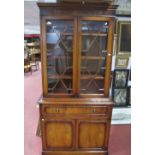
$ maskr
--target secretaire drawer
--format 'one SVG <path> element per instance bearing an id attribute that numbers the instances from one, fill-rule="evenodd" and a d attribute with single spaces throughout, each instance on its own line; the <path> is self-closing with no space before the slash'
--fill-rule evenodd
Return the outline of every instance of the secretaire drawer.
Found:
<path id="1" fill-rule="evenodd" d="M 109 110 L 108 106 L 89 106 L 91 107 L 82 106 L 78 107 L 80 106 L 56 106 L 46 105 L 42 105 L 41 108 L 41 113 L 44 115 L 59 114 L 98 114 L 107 115 L 108 113 L 108 108 Z"/>

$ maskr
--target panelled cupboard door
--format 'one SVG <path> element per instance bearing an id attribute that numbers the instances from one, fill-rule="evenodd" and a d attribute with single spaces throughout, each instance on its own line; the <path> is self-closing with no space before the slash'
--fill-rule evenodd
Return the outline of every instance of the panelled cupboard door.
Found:
<path id="1" fill-rule="evenodd" d="M 74 147 L 75 139 L 74 141 L 75 135 L 75 122 L 72 120 L 63 120 L 53 119 L 55 120 L 49 119 L 42 119 L 41 122 L 42 131 L 43 149 L 46 150 L 72 150 Z"/>
<path id="2" fill-rule="evenodd" d="M 106 149 L 107 147 L 108 129 L 108 123 L 107 121 L 97 120 L 79 120 L 77 124 L 78 131 L 77 134 L 78 144 L 78 148 L 82 150 L 91 150 L 102 149 Z"/>
<path id="3" fill-rule="evenodd" d="M 43 80 L 43 85 L 44 91 L 43 91 L 45 96 L 49 95 L 61 95 L 66 96 L 73 95 L 75 92 L 75 87 L 76 73 L 74 69 L 72 69 L 76 67 L 75 61 L 73 61 L 74 57 L 76 57 L 75 47 L 76 37 L 76 25 L 77 20 L 73 17 L 65 16 L 59 16 L 49 17 L 45 16 L 47 17 L 43 17 L 42 22 L 42 52 Z"/>

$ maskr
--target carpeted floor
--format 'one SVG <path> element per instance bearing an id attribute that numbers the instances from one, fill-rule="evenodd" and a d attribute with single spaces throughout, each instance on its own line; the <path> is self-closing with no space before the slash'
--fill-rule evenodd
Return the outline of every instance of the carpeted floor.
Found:
<path id="1" fill-rule="evenodd" d="M 41 69 L 38 70 L 40 71 L 33 72 L 32 75 L 30 73 L 26 73 L 24 77 L 24 97 L 25 95 L 24 102 L 25 113 L 24 122 L 24 130 L 25 128 L 24 134 L 25 138 L 24 141 L 25 145 L 24 150 L 24 155 L 41 155 L 42 146 L 41 145 L 41 141 L 40 137 L 37 137 L 36 134 L 37 127 L 39 116 L 39 110 L 37 107 L 37 101 L 41 95 L 42 91 L 41 74 Z M 131 132 L 131 125 L 112 125 L 111 129 L 109 147 L 109 155 L 131 155 L 131 140 L 130 136 Z"/>

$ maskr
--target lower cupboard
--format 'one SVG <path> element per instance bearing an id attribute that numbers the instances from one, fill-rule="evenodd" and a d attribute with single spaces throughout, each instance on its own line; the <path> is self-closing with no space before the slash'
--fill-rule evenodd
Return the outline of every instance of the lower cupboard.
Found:
<path id="1" fill-rule="evenodd" d="M 40 122 L 41 120 L 42 142 L 43 150 L 42 155 L 108 155 L 108 144 L 110 128 L 111 117 L 112 107 L 111 105 L 107 105 L 99 106 L 98 105 L 87 107 L 87 108 L 91 109 L 90 112 L 83 110 L 81 110 L 83 114 L 79 113 L 78 115 L 77 111 L 75 114 L 69 114 L 67 109 L 69 105 L 62 105 L 58 107 L 48 104 L 41 104 L 40 107 L 41 117 Z M 44 110 L 48 108 L 47 107 L 51 109 L 51 114 L 47 109 L 48 113 Z M 68 108 L 71 108 L 70 104 Z M 54 110 L 52 109 L 55 109 L 55 113 L 53 112 Z M 63 109 L 62 112 L 61 114 L 61 109 Z M 66 113 L 68 114 L 64 113 L 63 112 L 68 112 Z M 75 105 L 74 108 L 76 108 Z M 79 107 L 82 108 L 82 106 Z M 77 109 L 79 108 L 78 106 Z"/>

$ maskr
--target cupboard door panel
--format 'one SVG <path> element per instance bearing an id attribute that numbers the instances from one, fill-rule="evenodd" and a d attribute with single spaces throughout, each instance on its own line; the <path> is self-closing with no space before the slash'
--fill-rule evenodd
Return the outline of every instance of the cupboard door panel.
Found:
<path id="1" fill-rule="evenodd" d="M 65 149 L 69 150 L 73 148 L 74 144 L 74 138 L 73 140 L 74 135 L 75 125 L 74 126 L 74 121 L 62 120 L 44 120 L 43 118 L 42 125 L 42 133 L 44 144 L 44 149 L 48 149 L 57 150 Z"/>
<path id="2" fill-rule="evenodd" d="M 94 149 L 99 148 L 97 149 L 102 149 L 106 147 L 107 128 L 107 122 L 94 120 L 89 120 L 87 121 L 83 120 L 85 121 L 79 121 L 78 126 L 78 147 L 82 149 Z"/>

